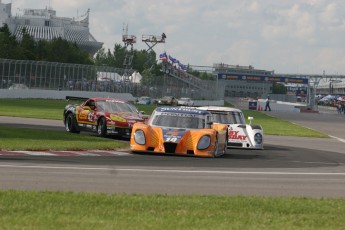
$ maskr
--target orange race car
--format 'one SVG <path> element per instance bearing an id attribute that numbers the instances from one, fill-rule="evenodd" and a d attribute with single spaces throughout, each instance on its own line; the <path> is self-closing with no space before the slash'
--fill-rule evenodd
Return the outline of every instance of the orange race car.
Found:
<path id="1" fill-rule="evenodd" d="M 147 124 L 141 123 L 135 123 L 132 130 L 130 142 L 130 148 L 132 152 L 171 154 L 188 155 L 208 157 L 214 157 L 222 155 L 226 153 L 227 145 L 227 125 L 223 124 L 213 124 L 212 114 L 208 111 L 199 110 L 195 108 L 183 107 L 157 107 L 153 112 Z"/>

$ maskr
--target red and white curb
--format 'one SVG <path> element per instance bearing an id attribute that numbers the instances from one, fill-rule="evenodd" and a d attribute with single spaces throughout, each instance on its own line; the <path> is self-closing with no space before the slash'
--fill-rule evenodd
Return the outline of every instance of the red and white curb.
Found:
<path id="1" fill-rule="evenodd" d="M 125 156 L 132 155 L 128 152 L 122 151 L 113 151 L 97 150 L 77 151 L 8 151 L 0 150 L 0 156 Z"/>

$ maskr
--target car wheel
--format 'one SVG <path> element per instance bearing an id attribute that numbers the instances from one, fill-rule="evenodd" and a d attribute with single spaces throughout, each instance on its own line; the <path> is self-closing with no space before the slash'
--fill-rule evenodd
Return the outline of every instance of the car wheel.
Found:
<path id="1" fill-rule="evenodd" d="M 76 133 L 80 133 L 80 132 L 77 127 L 77 122 L 73 114 L 71 113 L 69 113 L 65 119 L 65 128 L 67 132 Z"/>
<path id="2" fill-rule="evenodd" d="M 105 137 L 107 134 L 107 132 L 106 121 L 104 117 L 102 117 L 98 122 L 97 128 L 97 132 L 99 136 Z"/>

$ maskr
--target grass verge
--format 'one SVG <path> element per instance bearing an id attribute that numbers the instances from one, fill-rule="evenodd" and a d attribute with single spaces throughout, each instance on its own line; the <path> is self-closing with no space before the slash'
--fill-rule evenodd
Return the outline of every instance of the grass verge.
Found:
<path id="1" fill-rule="evenodd" d="M 78 101 L 55 100 L 53 99 L 0 99 L 0 116 L 4 116 L 25 117 L 29 118 L 52 119 L 57 120 L 62 119 L 64 107 L 68 104 L 79 104 L 82 102 Z M 150 115 L 157 106 L 155 105 L 143 105 L 135 104 L 139 111 L 143 111 L 146 114 Z"/>
<path id="2" fill-rule="evenodd" d="M 74 103 L 80 103 L 78 102 L 73 102 L 64 100 L 42 99 L 0 99 L 0 115 L 3 116 L 21 117 L 34 118 L 62 120 L 63 114 L 64 109 L 67 104 Z"/>
<path id="3" fill-rule="evenodd" d="M 265 136 L 266 135 L 291 136 L 304 137 L 305 137 L 328 138 L 329 136 L 318 131 L 301 126 L 292 123 L 288 121 L 269 116 L 261 112 L 252 110 L 244 110 L 244 112 L 246 119 L 250 116 L 254 117 L 253 124 L 259 124 L 263 127 Z M 247 122 L 249 123 L 248 119 Z"/>
<path id="4" fill-rule="evenodd" d="M 249 229 L 342 229 L 345 224 L 345 199 L 282 198 L 250 197 L 206 196 L 195 195 L 191 196 L 145 195 L 136 195 L 114 194 L 110 195 L 102 194 L 64 192 L 32 192 L 10 191 L 0 191 L 0 223 L 1 229 L 48 229 L 52 230 L 57 229 L 148 229 Z"/>
<path id="5" fill-rule="evenodd" d="M 0 126 L 0 135 L 1 139 L 0 144 L 0 149 L 3 150 L 70 150 L 105 149 L 111 150 L 130 147 L 128 141 L 124 142 L 115 140 L 110 138 L 103 138 L 95 136 L 83 135 L 75 134 L 59 131 L 37 130 L 30 129 L 24 128 L 16 128 L 4 126 Z"/>

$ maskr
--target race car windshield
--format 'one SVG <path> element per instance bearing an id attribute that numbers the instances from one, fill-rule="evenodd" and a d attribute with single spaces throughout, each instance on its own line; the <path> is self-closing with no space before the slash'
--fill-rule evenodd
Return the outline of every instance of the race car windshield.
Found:
<path id="1" fill-rule="evenodd" d="M 213 115 L 214 122 L 224 124 L 245 124 L 245 122 L 241 113 L 236 112 L 222 113 L 213 113 L 212 111 L 212 117 Z"/>
<path id="2" fill-rule="evenodd" d="M 151 123 L 155 126 L 174 127 L 178 128 L 195 129 L 201 129 L 205 127 L 205 120 L 198 117 L 186 117 L 167 115 L 158 115 L 153 118 L 153 119 Z"/>
<path id="3" fill-rule="evenodd" d="M 99 108 L 99 110 L 105 111 L 110 113 L 123 112 L 138 113 L 138 110 L 133 106 L 127 103 L 122 102 L 110 101 L 97 101 L 97 108 Z"/>

